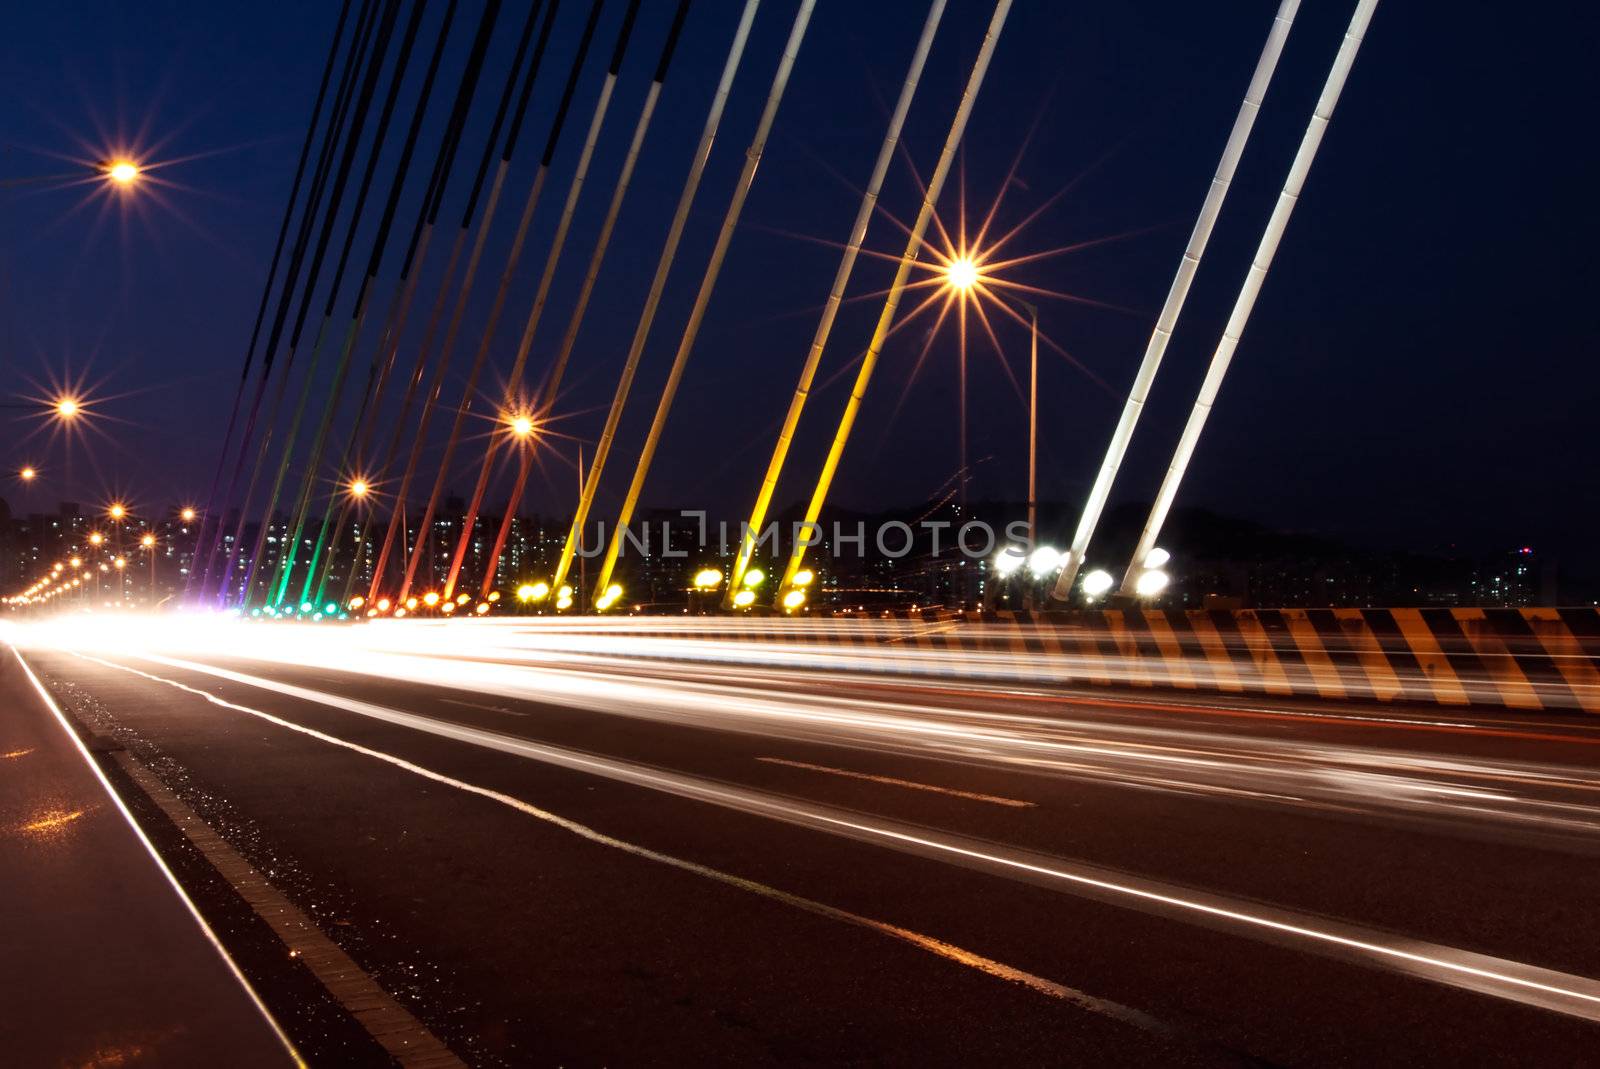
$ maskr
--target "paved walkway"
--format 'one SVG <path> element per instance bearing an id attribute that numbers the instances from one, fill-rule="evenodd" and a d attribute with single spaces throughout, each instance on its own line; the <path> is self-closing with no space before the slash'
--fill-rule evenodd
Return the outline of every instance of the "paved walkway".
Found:
<path id="1" fill-rule="evenodd" d="M 153 1065 L 254 1067 L 293 1065 L 297 1061 L 218 947 L 166 875 L 62 719 L 40 693 L 14 650 L 0 645 L 0 1008 L 0 1061 L 15 1066 Z"/>

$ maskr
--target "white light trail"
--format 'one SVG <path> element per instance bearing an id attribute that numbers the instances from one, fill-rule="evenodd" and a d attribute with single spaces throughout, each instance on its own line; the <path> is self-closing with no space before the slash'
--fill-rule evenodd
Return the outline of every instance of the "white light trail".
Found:
<path id="1" fill-rule="evenodd" d="M 954 864 L 1129 908 L 1218 927 L 1232 934 L 1283 943 L 1305 950 L 1401 972 L 1418 978 L 1600 1022 L 1600 981 L 1368 928 L 1194 890 L 1122 872 L 712 780 L 505 735 L 192 661 L 143 653 L 146 660 L 323 705 L 457 741 Z M 740 879 L 619 840 L 511 797 L 448 777 L 378 749 L 356 744 L 164 678 L 85 654 L 89 660 L 192 692 L 210 701 L 393 764 L 442 783 L 490 797 L 589 838 L 727 882 Z"/>

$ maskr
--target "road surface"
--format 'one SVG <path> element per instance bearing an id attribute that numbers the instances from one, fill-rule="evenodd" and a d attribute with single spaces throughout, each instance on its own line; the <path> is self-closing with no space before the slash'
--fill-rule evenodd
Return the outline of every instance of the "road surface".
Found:
<path id="1" fill-rule="evenodd" d="M 351 639 L 362 629 L 254 628 L 256 639 L 22 638 L 21 651 L 79 730 L 102 741 L 96 756 L 284 1029 L 313 1064 L 389 1064 L 393 1053 L 361 1021 L 362 997 L 291 951 L 263 915 L 286 903 L 429 1036 L 468 1064 L 1600 1064 L 1600 723 L 1580 716 L 1516 715 L 915 678 L 795 658 L 787 664 L 523 644 L 512 631 L 465 623 L 446 642 L 421 624 L 396 642 Z M 271 887 L 242 894 L 227 877 L 244 865 Z M 194 844 L 219 839 L 231 862 Z"/>

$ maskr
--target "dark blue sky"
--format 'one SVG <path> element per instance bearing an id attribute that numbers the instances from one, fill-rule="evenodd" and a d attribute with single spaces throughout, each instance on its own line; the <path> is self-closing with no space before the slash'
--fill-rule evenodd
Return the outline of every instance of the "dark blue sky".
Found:
<path id="1" fill-rule="evenodd" d="M 1182 494 L 1182 502 L 1380 546 L 1538 544 L 1573 560 L 1590 551 L 1600 512 L 1594 420 L 1600 377 L 1590 322 L 1596 289 L 1595 17 L 1577 4 L 1560 18 L 1488 4 L 1392 0 L 1380 7 Z M 13 10 L 0 51 L 9 93 L 0 127 L 0 179 L 57 173 L 123 144 L 157 165 L 155 193 L 124 204 L 62 182 L 0 188 L 0 369 L 10 394 L 35 394 L 70 373 L 90 382 L 103 431 L 67 448 L 14 408 L 0 410 L 3 463 L 41 467 L 35 487 L 0 491 L 20 511 L 123 494 L 151 507 L 205 495 L 338 4 L 85 3 Z M 1042 497 L 1079 502 L 1093 475 L 1277 3 L 1154 0 L 1090 4 L 1018 0 L 965 141 L 964 184 L 970 211 L 984 209 L 1025 147 L 998 225 L 1013 225 L 1071 182 L 1071 191 L 1013 240 L 1018 254 L 1117 237 L 1019 270 L 1019 280 L 1127 309 L 1043 299 L 1044 329 L 1083 365 L 1045 354 Z M 920 4 L 820 2 L 646 494 L 646 501 L 739 510 L 751 497 L 837 260 L 835 250 L 788 235 L 842 240 L 925 11 Z M 1352 0 L 1306 0 L 1120 484 L 1117 501 L 1152 494 L 1348 19 Z M 697 0 L 569 375 L 563 430 L 596 436 L 740 6 L 732 0 Z M 834 497 L 843 504 L 906 503 L 935 492 L 955 468 L 955 336 L 941 335 L 915 382 L 909 376 L 925 330 L 910 327 L 889 345 Z M 600 511 L 610 511 L 624 487 L 794 11 L 789 0 L 765 0 L 629 409 Z M 647 0 L 533 359 L 558 342 L 673 4 Z M 971 358 L 975 496 L 1022 497 L 1025 411 L 987 342 L 975 336 Z M 565 0 L 457 361 L 467 362 L 588 4 Z M 992 6 L 953 0 L 907 128 L 906 144 L 919 169 L 929 169 Z M 493 351 L 503 372 L 526 313 L 603 70 L 597 58 L 586 73 Z M 524 9 L 507 5 L 445 217 L 457 217 Z M 803 495 L 848 388 L 848 373 L 816 394 L 779 500 Z M 863 347 L 879 305 L 863 300 L 842 315 L 822 374 L 827 379 Z M 464 0 L 433 119 L 445 112 L 480 5 Z M 531 503 L 547 513 L 570 509 L 572 473 L 557 461 Z M 884 208 L 909 220 L 917 191 L 902 160 L 885 191 Z M 408 229 L 441 125 L 433 120 L 400 212 Z M 1025 375 L 1026 334 L 1011 326 L 999 334 L 1015 374 Z M 850 293 L 881 289 L 890 266 L 863 262 Z M 607 53 L 625 4 L 609 0 L 596 55 Z M 880 218 L 868 247 L 897 252 L 903 239 Z M 420 290 L 431 298 L 447 243 L 439 241 Z M 386 302 L 399 265 L 392 248 L 377 293 Z M 953 182 L 941 214 L 954 220 L 960 196 Z"/>

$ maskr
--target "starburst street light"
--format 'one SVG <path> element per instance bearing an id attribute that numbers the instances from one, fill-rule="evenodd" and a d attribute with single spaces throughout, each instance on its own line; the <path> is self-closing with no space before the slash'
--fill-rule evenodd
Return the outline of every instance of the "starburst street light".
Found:
<path id="1" fill-rule="evenodd" d="M 37 477 L 37 470 L 31 466 L 24 466 L 19 472 L 19 478 L 25 482 L 31 482 Z"/>
<path id="2" fill-rule="evenodd" d="M 197 511 L 192 507 L 186 507 L 181 510 L 180 515 L 181 520 L 186 524 L 191 523 L 197 518 Z"/>
<path id="3" fill-rule="evenodd" d="M 70 396 L 64 396 L 57 399 L 53 405 L 55 414 L 62 420 L 69 421 L 78 416 L 82 410 L 81 404 L 77 398 Z"/>
<path id="4" fill-rule="evenodd" d="M 348 491 L 351 497 L 357 499 L 361 499 L 367 496 L 370 492 L 370 485 L 365 479 L 357 478 L 351 481 L 348 485 Z"/>
<path id="5" fill-rule="evenodd" d="M 116 521 L 121 521 L 126 517 L 127 513 L 126 506 L 120 503 L 113 503 L 109 508 L 107 513 L 110 518 Z"/>
<path id="6" fill-rule="evenodd" d="M 978 265 L 970 255 L 957 255 L 950 261 L 945 272 L 947 284 L 954 289 L 963 293 L 971 290 L 979 281 L 980 275 Z"/>
<path id="7" fill-rule="evenodd" d="M 505 418 L 505 423 L 511 434 L 518 439 L 526 439 L 532 436 L 537 428 L 537 424 L 531 415 L 524 413 L 512 413 Z"/>
<path id="8" fill-rule="evenodd" d="M 103 172 L 109 180 L 119 186 L 129 187 L 139 180 L 143 169 L 134 161 L 124 158 L 108 160 L 103 166 Z"/>

